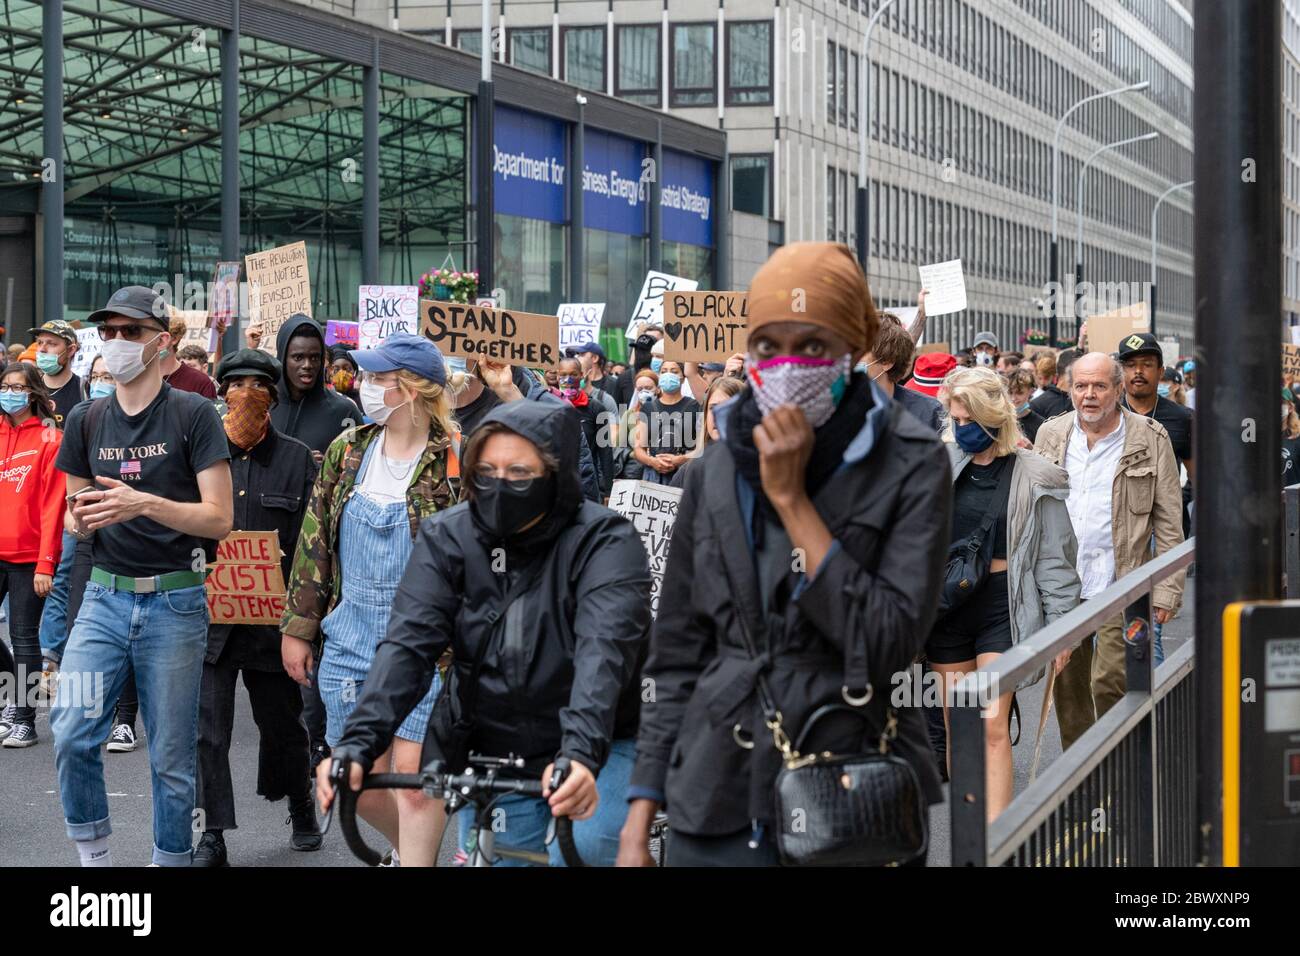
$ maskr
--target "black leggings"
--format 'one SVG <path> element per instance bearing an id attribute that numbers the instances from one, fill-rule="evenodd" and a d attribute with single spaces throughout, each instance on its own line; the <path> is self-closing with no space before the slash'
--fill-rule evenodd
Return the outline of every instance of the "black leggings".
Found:
<path id="1" fill-rule="evenodd" d="M 42 657 L 39 640 L 39 625 L 45 599 L 36 595 L 33 583 L 36 564 L 14 564 L 0 563 L 0 601 L 8 594 L 10 611 L 9 620 L 9 634 L 13 649 L 12 656 L 6 648 L 0 656 L 0 669 L 11 678 L 10 686 L 17 690 L 18 699 L 5 701 L 17 705 L 16 719 L 25 723 L 34 723 L 35 709 L 29 704 L 34 700 L 31 688 L 39 682 L 42 665 Z"/>

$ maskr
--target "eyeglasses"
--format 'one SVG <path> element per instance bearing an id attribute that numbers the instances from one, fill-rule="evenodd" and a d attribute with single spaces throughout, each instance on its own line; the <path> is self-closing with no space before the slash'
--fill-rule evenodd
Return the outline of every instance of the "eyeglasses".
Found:
<path id="1" fill-rule="evenodd" d="M 101 373 L 96 375 L 92 375 L 90 379 L 92 384 L 115 384 L 115 379 L 110 375 L 105 373 Z"/>
<path id="2" fill-rule="evenodd" d="M 527 466 L 521 465 L 511 465 L 502 471 L 486 463 L 480 463 L 475 469 L 473 478 L 476 488 L 486 491 L 491 489 L 495 480 L 503 479 L 510 490 L 521 493 L 527 491 L 535 480 L 543 476 Z"/>
<path id="3" fill-rule="evenodd" d="M 128 341 L 138 341 L 145 331 L 161 334 L 161 330 L 152 327 L 134 324 L 111 326 L 103 324 L 98 325 L 98 332 L 101 339 L 107 341 L 120 336 Z"/>
<path id="4" fill-rule="evenodd" d="M 0 384 L 0 393 L 25 394 L 30 394 L 31 389 L 27 386 L 19 384 Z"/>

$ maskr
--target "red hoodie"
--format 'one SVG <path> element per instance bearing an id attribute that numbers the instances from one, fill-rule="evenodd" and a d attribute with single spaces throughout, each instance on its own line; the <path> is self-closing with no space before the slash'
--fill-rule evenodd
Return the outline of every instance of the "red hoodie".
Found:
<path id="1" fill-rule="evenodd" d="M 54 467 L 63 434 L 58 429 L 45 426 L 37 416 L 32 416 L 15 428 L 7 415 L 0 414 L 0 521 L 0 560 L 17 564 L 36 564 L 35 573 L 53 575 L 60 561 L 66 489 L 65 476 Z"/>

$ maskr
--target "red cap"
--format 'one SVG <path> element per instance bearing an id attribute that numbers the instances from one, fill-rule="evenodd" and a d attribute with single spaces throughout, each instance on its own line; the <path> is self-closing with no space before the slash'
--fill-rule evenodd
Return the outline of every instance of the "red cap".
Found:
<path id="1" fill-rule="evenodd" d="M 915 361 L 911 378 L 904 387 L 936 398 L 945 376 L 958 364 L 953 354 L 932 352 L 919 355 Z"/>

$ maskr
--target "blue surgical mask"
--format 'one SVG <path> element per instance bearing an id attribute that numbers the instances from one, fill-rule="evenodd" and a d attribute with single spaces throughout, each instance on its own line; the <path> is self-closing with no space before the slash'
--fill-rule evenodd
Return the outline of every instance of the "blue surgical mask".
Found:
<path id="1" fill-rule="evenodd" d="M 104 398 L 115 393 L 116 383 L 104 382 L 92 382 L 89 391 L 89 398 L 94 399 Z"/>
<path id="2" fill-rule="evenodd" d="M 56 375 L 61 369 L 61 364 L 58 356 L 53 353 L 47 352 L 38 352 L 36 358 L 36 364 L 38 369 L 43 373 L 47 375 Z"/>
<path id="3" fill-rule="evenodd" d="M 657 357 L 652 357 L 650 366 L 652 371 L 658 373 L 662 364 L 663 360 L 661 357 L 655 356 Z"/>
<path id="4" fill-rule="evenodd" d="M 467 373 L 467 360 L 459 356 L 444 356 L 444 360 L 449 374 L 462 373 Z"/>
<path id="5" fill-rule="evenodd" d="M 971 421 L 960 425 L 954 425 L 953 432 L 958 445 L 965 451 L 971 454 L 978 454 L 984 451 L 992 445 L 993 437 L 977 422 Z"/>
<path id="6" fill-rule="evenodd" d="M 1157 388 L 1158 395 L 1161 397 L 1168 397 L 1171 389 L 1170 384 L 1166 383 L 1160 383 Z"/>
<path id="7" fill-rule="evenodd" d="M 0 409 L 9 414 L 15 414 L 21 412 L 29 406 L 30 400 L 30 394 L 19 392 L 17 393 L 5 391 L 7 392 L 0 392 Z"/>
<path id="8" fill-rule="evenodd" d="M 660 389 L 664 392 L 671 393 L 675 393 L 679 391 L 681 387 L 681 380 L 679 376 L 673 373 L 666 373 L 660 376 L 659 383 Z"/>
<path id="9" fill-rule="evenodd" d="M 1026 414 L 1029 410 L 1031 406 L 1031 402 L 1027 401 L 1016 408 L 1017 415 L 1020 416 Z"/>

